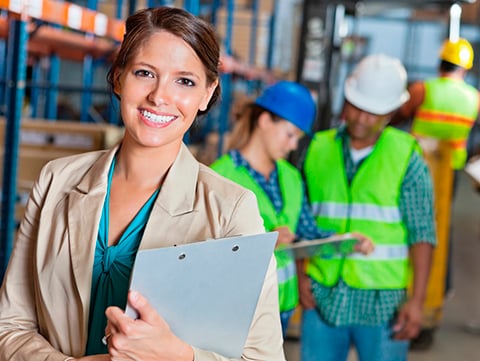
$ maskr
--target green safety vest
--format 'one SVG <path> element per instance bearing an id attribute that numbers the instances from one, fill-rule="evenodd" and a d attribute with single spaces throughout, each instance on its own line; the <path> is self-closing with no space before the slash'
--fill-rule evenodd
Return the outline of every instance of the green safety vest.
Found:
<path id="1" fill-rule="evenodd" d="M 303 189 L 302 180 L 300 172 L 285 160 L 280 160 L 276 162 L 277 166 L 280 186 L 283 202 L 283 209 L 278 214 L 268 196 L 261 187 L 251 176 L 246 168 L 242 166 L 236 167 L 230 155 L 226 154 L 213 163 L 211 167 L 220 174 L 249 189 L 254 192 L 257 198 L 260 213 L 263 219 L 266 230 L 269 231 L 281 226 L 286 226 L 295 233 L 301 210 L 303 198 Z M 298 304 L 299 299 L 298 290 L 298 284 L 294 259 L 291 253 L 277 248 L 275 254 L 277 265 L 277 271 L 279 287 L 279 299 L 280 311 L 288 311 L 294 309 Z"/>
<path id="2" fill-rule="evenodd" d="M 424 101 L 416 113 L 412 125 L 412 134 L 418 136 L 431 137 L 447 141 L 452 149 L 451 162 L 452 169 L 461 169 L 465 164 L 467 157 L 467 142 L 470 131 L 473 126 L 478 114 L 478 91 L 472 86 L 460 80 L 444 77 L 429 80 L 425 82 L 425 96 Z"/>
<path id="3" fill-rule="evenodd" d="M 417 144 L 412 136 L 402 131 L 387 126 L 378 140 L 372 152 L 362 163 L 350 184 L 348 184 L 344 163 L 342 140 L 336 137 L 337 131 L 333 129 L 317 133 L 308 149 L 305 161 L 305 177 L 314 215 L 319 227 L 325 229 L 332 229 L 339 233 L 354 231 L 363 233 L 375 243 L 375 251 L 369 255 L 362 255 L 357 253 L 341 254 L 334 248 L 329 252 L 322 251 L 322 255 L 309 259 L 307 272 L 311 278 L 324 285 L 330 287 L 336 284 L 340 277 L 351 287 L 362 289 L 401 289 L 407 286 L 410 273 L 409 269 L 407 233 L 399 208 L 400 191 L 402 182 L 413 151 L 417 148 Z"/>

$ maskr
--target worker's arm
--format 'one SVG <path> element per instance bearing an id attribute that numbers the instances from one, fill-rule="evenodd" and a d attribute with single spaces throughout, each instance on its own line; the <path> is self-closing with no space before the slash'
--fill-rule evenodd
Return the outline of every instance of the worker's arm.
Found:
<path id="1" fill-rule="evenodd" d="M 432 179 L 426 163 L 418 153 L 414 152 L 408 165 L 402 185 L 399 205 L 403 221 L 408 231 L 408 243 L 410 251 L 410 256 L 414 273 L 413 282 L 409 299 L 398 311 L 396 322 L 394 326 L 395 338 L 400 339 L 410 339 L 415 338 L 422 326 L 423 308 L 430 268 L 433 248 L 436 244 L 435 218 Z"/>
<path id="2" fill-rule="evenodd" d="M 479 115 L 480 113 L 480 92 L 478 92 L 478 108 L 477 110 Z M 477 116 L 477 123 L 480 123 L 480 116 Z"/>
<path id="3" fill-rule="evenodd" d="M 409 86 L 408 90 L 410 97 L 408 101 L 404 103 L 394 115 L 391 122 L 393 124 L 397 124 L 401 123 L 405 121 L 412 120 L 416 112 L 423 102 L 425 94 L 425 87 L 424 82 L 415 82 Z"/>
<path id="4" fill-rule="evenodd" d="M 397 319 L 393 329 L 396 339 L 411 339 L 417 336 L 422 326 L 423 314 L 423 304 L 425 299 L 427 286 L 432 259 L 433 245 L 425 242 L 415 243 L 411 248 L 411 259 L 413 264 L 414 274 L 412 289 L 412 293 L 409 299 L 401 308 L 398 313 Z"/>

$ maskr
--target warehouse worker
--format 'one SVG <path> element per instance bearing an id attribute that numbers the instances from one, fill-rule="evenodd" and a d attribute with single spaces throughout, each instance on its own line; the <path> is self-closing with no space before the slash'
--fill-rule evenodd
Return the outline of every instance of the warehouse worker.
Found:
<path id="1" fill-rule="evenodd" d="M 328 258 L 315 257 L 310 259 L 304 271 L 298 270 L 301 303 L 303 307 L 301 338 L 301 361 L 346 361 L 351 344 L 356 347 L 360 361 L 394 361 L 406 360 L 409 340 L 418 334 L 422 321 L 422 312 L 431 261 L 433 245 L 436 241 L 434 226 L 432 185 L 427 166 L 419 153 L 415 138 L 403 131 L 387 126 L 392 115 L 409 97 L 406 87 L 407 74 L 399 60 L 382 54 L 366 56 L 345 81 L 344 123 L 339 128 L 318 132 L 307 149 L 304 170 L 309 198 L 319 227 L 344 232 L 354 229 L 370 237 L 376 249 L 368 256 L 338 254 Z M 412 295 L 407 298 L 410 271 L 413 271 Z"/>
<path id="2" fill-rule="evenodd" d="M 398 114 L 394 116 L 398 120 L 413 120 L 411 131 L 414 136 L 438 139 L 446 142 L 450 145 L 451 153 L 451 167 L 454 172 L 452 195 L 453 200 L 457 183 L 458 171 L 464 167 L 467 157 L 467 141 L 471 130 L 477 118 L 480 106 L 480 94 L 476 88 L 466 83 L 464 79 L 468 71 L 472 68 L 474 55 L 472 46 L 466 39 L 461 38 L 457 41 L 445 40 L 441 48 L 439 56 L 440 60 L 438 77 L 422 81 L 415 82 L 409 87 L 410 99 L 400 108 Z M 448 240 L 447 269 L 445 283 L 445 294 L 451 293 L 453 289 L 452 264 L 452 238 L 450 229 L 450 236 Z M 412 342 L 411 348 L 426 349 L 432 342 L 434 329 L 427 328 L 422 331 L 419 337 Z"/>
<path id="3" fill-rule="evenodd" d="M 108 76 L 109 85 L 119 99 L 125 134 L 120 144 L 109 150 L 92 152 L 52 161 L 45 166 L 33 188 L 24 219 L 21 224 L 0 294 L 0 360 L 59 361 L 75 360 L 84 361 L 132 360 L 225 361 L 234 359 L 209 350 L 194 347 L 177 336 L 163 318 L 140 293 L 128 291 L 130 277 L 137 250 L 164 247 L 238 235 L 263 233 L 264 229 L 254 194 L 246 189 L 226 180 L 204 165 L 198 163 L 182 141 L 197 115 L 207 113 L 219 96 L 219 46 L 213 27 L 182 9 L 170 7 L 141 9 L 126 20 L 126 33 Z M 280 324 L 275 260 L 272 256 L 242 353 L 241 360 L 285 360 Z M 176 276 L 165 264 L 157 264 L 151 271 L 170 278 Z M 140 316 L 133 320 L 123 312 L 127 299 Z M 213 254 L 205 263 L 216 262 Z"/>
<path id="4" fill-rule="evenodd" d="M 409 87 L 410 99 L 400 108 L 396 118 L 413 119 L 411 133 L 416 136 L 434 138 L 446 141 L 450 144 L 452 150 L 451 159 L 451 168 L 457 170 L 464 168 L 467 157 L 467 140 L 471 129 L 476 121 L 480 107 L 480 94 L 476 88 L 466 83 L 464 79 L 468 71 L 472 68 L 474 55 L 472 45 L 465 39 L 461 38 L 457 41 L 446 40 L 443 44 L 440 53 L 439 76 L 428 80 L 415 82 Z"/>
<path id="5" fill-rule="evenodd" d="M 298 289 L 295 262 L 290 253 L 281 250 L 283 244 L 292 243 L 296 238 L 309 239 L 327 237 L 333 233 L 329 231 L 322 231 L 317 227 L 309 209 L 300 172 L 284 159 L 291 151 L 296 149 L 299 140 L 305 133 L 309 133 L 315 117 L 316 108 L 315 103 L 308 89 L 299 83 L 288 81 L 280 81 L 269 87 L 252 103 L 247 104 L 238 121 L 231 137 L 230 151 L 212 164 L 212 168 L 219 173 L 253 191 L 256 195 L 265 226 L 268 231 L 279 231 L 276 253 L 280 309 L 283 333 L 285 335 L 290 317 L 298 303 Z M 367 252 L 371 250 L 372 243 L 361 235 L 355 235 L 362 241 L 356 245 L 357 250 Z"/>

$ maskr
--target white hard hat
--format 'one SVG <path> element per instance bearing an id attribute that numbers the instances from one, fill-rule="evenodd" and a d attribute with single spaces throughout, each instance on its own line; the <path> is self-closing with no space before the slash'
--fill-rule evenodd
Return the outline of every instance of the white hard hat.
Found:
<path id="1" fill-rule="evenodd" d="M 382 54 L 376 54 L 368 56 L 361 60 L 352 73 L 347 79 L 345 83 L 344 92 L 346 100 L 360 109 L 370 113 L 382 115 L 392 112 L 398 108 L 409 99 L 409 94 L 407 90 L 407 72 L 399 60 L 395 58 Z"/>

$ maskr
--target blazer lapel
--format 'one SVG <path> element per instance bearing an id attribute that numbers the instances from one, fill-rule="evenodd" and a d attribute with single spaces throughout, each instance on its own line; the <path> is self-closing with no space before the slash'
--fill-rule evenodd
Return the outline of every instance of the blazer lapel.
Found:
<path id="1" fill-rule="evenodd" d="M 199 164 L 183 143 L 177 157 L 166 177 L 159 194 L 146 227 L 139 249 L 147 249 L 170 246 L 185 243 L 187 238 L 188 232 L 192 224 L 192 218 L 195 214 L 194 208 L 197 182 L 199 169 Z"/>
<path id="2" fill-rule="evenodd" d="M 115 148 L 106 153 L 99 158 L 85 175 L 75 189 L 70 193 L 68 201 L 68 228 L 71 251 L 71 259 L 73 271 L 77 289 L 81 298 L 83 307 L 83 329 L 81 330 L 82 342 L 86 342 L 86 337 L 88 325 L 89 304 L 93 263 L 100 218 L 106 193 L 108 172 L 110 166 L 114 155 L 118 147 Z"/>

